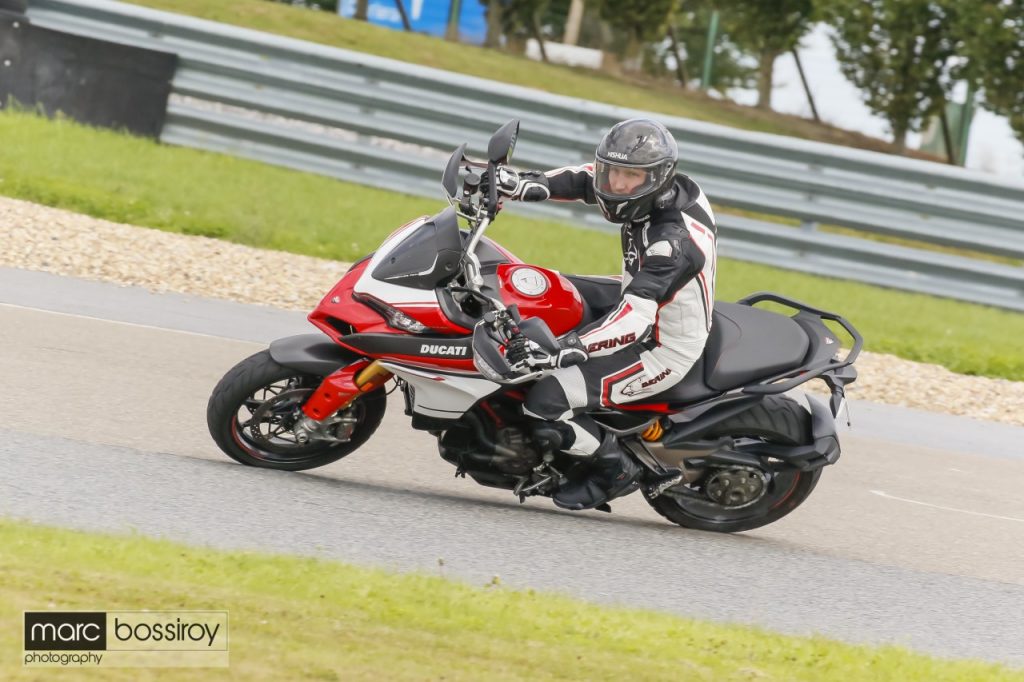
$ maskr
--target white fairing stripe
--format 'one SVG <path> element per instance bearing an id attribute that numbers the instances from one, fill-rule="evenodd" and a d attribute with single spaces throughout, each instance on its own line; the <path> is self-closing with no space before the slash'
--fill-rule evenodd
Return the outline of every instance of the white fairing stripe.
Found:
<path id="1" fill-rule="evenodd" d="M 392 305 L 398 306 L 415 305 L 425 307 L 439 307 L 435 292 L 429 292 L 391 282 L 385 282 L 373 278 L 371 274 L 377 265 L 399 244 L 407 237 L 420 228 L 430 217 L 424 216 L 392 234 L 378 249 L 367 265 L 362 275 L 353 288 L 353 292 L 369 294 Z"/>
<path id="2" fill-rule="evenodd" d="M 413 369 L 393 362 L 381 362 L 381 365 L 413 386 L 415 403 L 412 410 L 417 413 L 440 418 L 456 419 L 482 398 L 498 390 L 501 386 L 478 375 L 461 376 L 445 373 L 434 373 L 424 369 Z"/>

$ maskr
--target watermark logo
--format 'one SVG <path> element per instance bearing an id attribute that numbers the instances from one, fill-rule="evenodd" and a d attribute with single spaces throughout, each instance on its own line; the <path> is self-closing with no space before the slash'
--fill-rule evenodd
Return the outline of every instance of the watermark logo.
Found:
<path id="1" fill-rule="evenodd" d="M 160 611 L 52 612 L 24 612 L 24 667 L 228 667 L 228 613 L 224 611 Z"/>

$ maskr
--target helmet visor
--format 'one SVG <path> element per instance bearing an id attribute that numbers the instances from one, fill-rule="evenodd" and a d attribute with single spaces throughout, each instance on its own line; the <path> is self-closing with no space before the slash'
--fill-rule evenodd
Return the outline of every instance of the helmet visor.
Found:
<path id="1" fill-rule="evenodd" d="M 595 163 L 595 188 L 598 194 L 608 200 L 624 200 L 636 198 L 646 195 L 663 185 L 671 171 L 671 164 L 661 162 L 645 166 L 625 165 L 597 159 Z"/>

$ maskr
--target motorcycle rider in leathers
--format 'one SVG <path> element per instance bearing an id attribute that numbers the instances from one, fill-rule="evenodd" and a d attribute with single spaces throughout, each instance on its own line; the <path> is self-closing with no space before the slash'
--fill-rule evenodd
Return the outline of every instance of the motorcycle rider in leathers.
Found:
<path id="1" fill-rule="evenodd" d="M 520 334 L 507 344 L 506 359 L 513 369 L 557 368 L 531 387 L 525 401 L 524 412 L 554 428 L 561 442 L 554 447 L 586 463 L 587 477 L 564 484 L 552 497 L 557 506 L 575 510 L 595 508 L 640 487 L 641 467 L 586 413 L 601 407 L 658 402 L 658 395 L 680 382 L 701 355 L 711 329 L 716 271 L 716 225 L 709 201 L 695 182 L 676 171 L 678 153 L 675 139 L 663 125 L 650 119 L 631 119 L 614 125 L 598 144 L 594 164 L 518 173 L 504 166 L 497 171 L 499 193 L 516 201 L 561 200 L 597 204 L 608 221 L 620 223 L 623 262 L 620 302 L 611 311 L 579 331 L 560 337 L 561 351 L 554 357 Z"/>

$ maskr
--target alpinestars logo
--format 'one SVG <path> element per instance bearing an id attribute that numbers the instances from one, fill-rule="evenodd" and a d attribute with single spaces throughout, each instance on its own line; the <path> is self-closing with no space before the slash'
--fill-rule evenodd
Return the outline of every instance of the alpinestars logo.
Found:
<path id="1" fill-rule="evenodd" d="M 672 373 L 672 369 L 666 369 L 651 379 L 646 379 L 646 376 L 642 376 L 635 379 L 625 386 L 622 390 L 623 395 L 630 396 L 637 395 L 641 393 L 646 392 L 649 387 L 661 381 Z"/>
<path id="2" fill-rule="evenodd" d="M 592 343 L 587 346 L 587 352 L 592 353 L 599 350 L 615 348 L 619 346 L 624 346 L 632 343 L 636 341 L 636 333 L 630 333 L 625 335 Z"/>
<path id="3" fill-rule="evenodd" d="M 468 346 L 443 345 L 429 344 L 421 344 L 420 353 L 426 355 L 459 356 L 466 356 L 468 352 Z"/>
<path id="4" fill-rule="evenodd" d="M 634 241 L 632 233 L 627 233 L 627 247 L 624 253 L 624 259 L 628 269 L 632 268 L 639 258 L 639 253 L 636 245 Z"/>

